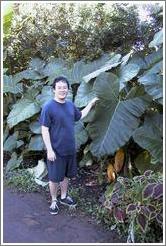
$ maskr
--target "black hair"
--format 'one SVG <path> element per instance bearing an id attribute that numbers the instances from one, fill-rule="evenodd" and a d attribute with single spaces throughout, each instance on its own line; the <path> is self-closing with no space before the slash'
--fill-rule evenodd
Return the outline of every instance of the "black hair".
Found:
<path id="1" fill-rule="evenodd" d="M 54 80 L 53 85 L 52 83 L 52 88 L 55 89 L 56 83 L 60 81 L 66 82 L 66 83 L 68 87 L 69 90 L 70 85 L 69 87 L 69 82 L 66 77 L 62 76 L 58 76 L 60 77 L 56 77 Z"/>

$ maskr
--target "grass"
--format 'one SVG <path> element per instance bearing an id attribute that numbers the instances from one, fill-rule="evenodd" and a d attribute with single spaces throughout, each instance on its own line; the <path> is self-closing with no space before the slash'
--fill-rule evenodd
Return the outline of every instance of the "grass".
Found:
<path id="1" fill-rule="evenodd" d="M 40 188 L 38 184 L 34 181 L 34 177 L 25 169 L 16 169 L 6 173 L 4 179 L 4 184 L 9 187 L 14 188 L 15 188 L 19 191 L 24 192 L 35 192 L 40 191 Z"/>

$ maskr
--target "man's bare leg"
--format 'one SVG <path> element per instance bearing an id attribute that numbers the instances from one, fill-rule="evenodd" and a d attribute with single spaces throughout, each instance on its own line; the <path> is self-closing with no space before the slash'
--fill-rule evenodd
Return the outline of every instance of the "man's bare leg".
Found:
<path id="1" fill-rule="evenodd" d="M 57 198 L 58 188 L 59 184 L 51 181 L 49 181 L 49 187 L 52 200 L 52 201 L 57 200 Z"/>
<path id="2" fill-rule="evenodd" d="M 66 176 L 63 181 L 60 182 L 61 194 L 61 199 L 62 199 L 66 198 L 67 194 L 68 186 L 69 181 L 68 183 L 68 179 Z"/>

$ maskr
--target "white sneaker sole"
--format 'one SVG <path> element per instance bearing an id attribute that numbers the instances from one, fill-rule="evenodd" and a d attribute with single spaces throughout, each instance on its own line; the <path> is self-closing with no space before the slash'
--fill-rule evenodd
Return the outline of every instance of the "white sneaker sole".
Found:
<path id="1" fill-rule="evenodd" d="M 50 214 L 55 215 L 59 214 L 57 213 L 59 212 L 50 212 Z"/>
<path id="2" fill-rule="evenodd" d="M 78 204 L 70 205 L 68 204 L 60 201 L 60 203 L 69 207 L 76 207 L 77 205 Z"/>

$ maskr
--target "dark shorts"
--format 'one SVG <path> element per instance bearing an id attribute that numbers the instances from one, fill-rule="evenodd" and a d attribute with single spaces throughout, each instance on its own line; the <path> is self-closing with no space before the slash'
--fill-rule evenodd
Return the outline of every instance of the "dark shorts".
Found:
<path id="1" fill-rule="evenodd" d="M 57 153 L 56 155 L 56 159 L 55 161 L 51 161 L 47 160 L 47 165 L 48 175 L 49 181 L 55 182 L 59 182 L 63 181 L 65 177 L 72 178 L 76 176 L 77 174 L 77 168 L 76 155 L 60 156 Z"/>

